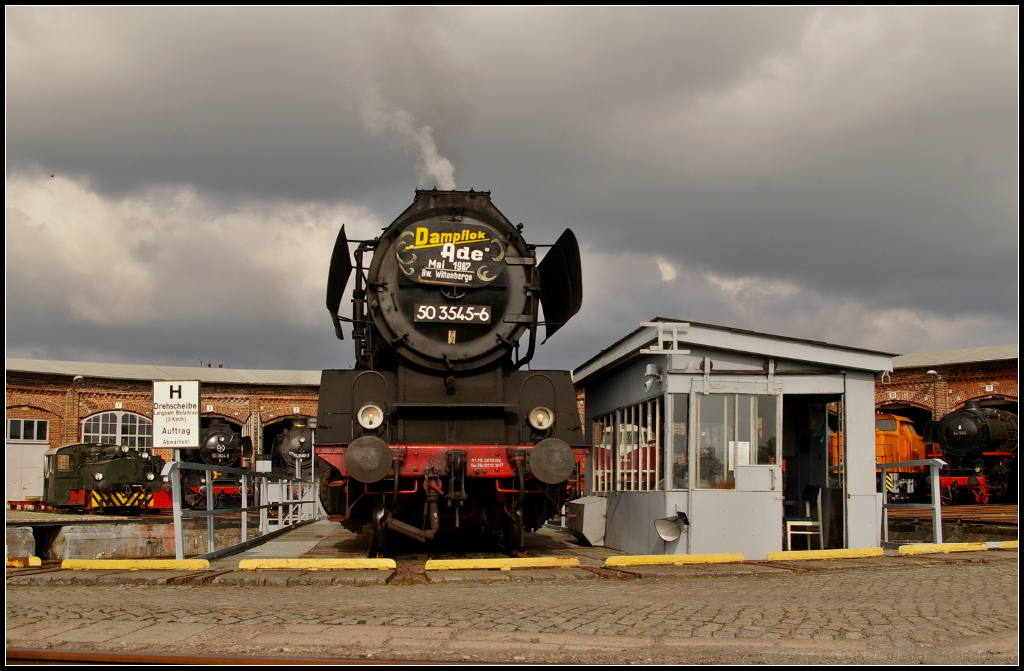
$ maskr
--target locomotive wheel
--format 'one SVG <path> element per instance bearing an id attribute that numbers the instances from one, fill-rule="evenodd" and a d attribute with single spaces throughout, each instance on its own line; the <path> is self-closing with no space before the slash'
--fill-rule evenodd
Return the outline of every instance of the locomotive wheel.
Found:
<path id="1" fill-rule="evenodd" d="M 368 556 L 370 558 L 381 558 L 385 557 L 386 549 L 387 531 L 386 522 L 387 510 L 383 505 L 379 504 L 374 507 L 372 514 L 372 525 L 373 529 Z"/>
<path id="2" fill-rule="evenodd" d="M 948 487 L 942 490 L 942 505 L 952 505 L 958 497 L 958 488 L 955 482 Z"/>
<path id="3" fill-rule="evenodd" d="M 516 510 L 507 515 L 503 527 L 505 551 L 509 554 L 514 552 L 521 551 L 524 545 L 524 527 L 522 514 L 522 510 Z"/>
<path id="4" fill-rule="evenodd" d="M 990 470 L 989 477 L 990 489 L 992 498 L 1002 501 L 1009 491 L 1009 474 L 1000 464 Z"/>
<path id="5" fill-rule="evenodd" d="M 195 492 L 191 489 L 183 486 L 182 493 L 183 503 L 190 508 L 194 509 L 198 509 L 201 507 L 205 508 L 205 497 L 202 495 Z"/>

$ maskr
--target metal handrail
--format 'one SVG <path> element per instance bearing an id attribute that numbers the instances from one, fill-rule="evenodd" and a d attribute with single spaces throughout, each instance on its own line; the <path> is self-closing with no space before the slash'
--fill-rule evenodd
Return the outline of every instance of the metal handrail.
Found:
<path id="1" fill-rule="evenodd" d="M 885 463 L 876 465 L 881 471 L 880 480 L 883 494 L 882 517 L 882 542 L 888 542 L 888 509 L 932 509 L 933 527 L 933 538 L 935 543 L 942 543 L 941 495 L 939 477 L 939 470 L 948 464 L 941 459 L 934 458 L 930 459 Z M 913 466 L 930 466 L 929 478 L 931 485 L 931 494 L 932 502 L 926 505 L 910 503 L 904 504 L 888 503 L 886 499 L 886 474 L 888 470 Z"/>
<path id="2" fill-rule="evenodd" d="M 265 526 L 268 509 L 277 508 L 282 526 L 290 526 L 300 522 L 301 515 L 297 518 L 295 508 L 305 505 L 316 505 L 311 501 L 291 501 L 268 503 L 253 506 L 249 506 L 248 495 L 250 484 L 260 480 L 265 485 L 271 481 L 282 482 L 289 491 L 295 483 L 309 484 L 307 481 L 273 473 L 187 462 L 171 461 L 164 465 L 160 476 L 168 476 L 172 489 L 173 515 L 176 559 L 184 559 L 184 539 L 182 523 L 184 518 L 207 517 L 207 553 L 197 558 L 211 559 L 230 553 L 236 548 L 250 544 L 248 537 L 248 512 L 261 511 L 261 526 Z M 181 470 L 201 470 L 207 472 L 206 510 L 182 510 Z M 242 501 L 241 507 L 231 508 L 215 508 L 212 472 L 237 475 L 241 478 L 240 490 Z M 241 513 L 241 534 L 239 543 L 219 551 L 215 550 L 214 537 L 214 515 Z M 286 514 L 283 509 L 286 505 L 289 510 Z"/>

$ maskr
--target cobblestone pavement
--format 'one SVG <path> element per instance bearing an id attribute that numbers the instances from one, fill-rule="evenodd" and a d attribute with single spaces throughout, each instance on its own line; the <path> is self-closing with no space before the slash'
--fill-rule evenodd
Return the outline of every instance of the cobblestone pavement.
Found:
<path id="1" fill-rule="evenodd" d="M 1017 553 L 998 561 L 892 565 L 851 570 L 776 572 L 643 580 L 600 579 L 522 583 L 267 587 L 229 586 L 7 586 L 7 647 L 357 658 L 509 662 L 613 663 L 984 663 L 1017 664 Z"/>

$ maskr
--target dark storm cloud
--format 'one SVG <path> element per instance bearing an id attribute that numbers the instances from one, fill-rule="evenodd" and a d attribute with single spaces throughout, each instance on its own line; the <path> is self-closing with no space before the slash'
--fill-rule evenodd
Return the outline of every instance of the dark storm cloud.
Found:
<path id="1" fill-rule="evenodd" d="M 442 53 L 422 46 L 435 19 L 418 11 L 320 10 L 216 10 L 139 9 L 65 10 L 17 10 L 8 12 L 8 117 L 10 170 L 22 170 L 38 165 L 41 170 L 88 177 L 97 190 L 120 195 L 151 184 L 195 184 L 212 191 L 298 199 L 331 199 L 380 190 L 382 184 L 409 179 L 409 160 L 366 132 L 358 114 L 358 96 L 367 84 L 377 84 L 386 98 L 397 105 L 415 107 L 438 118 L 434 125 L 440 133 L 466 120 L 463 103 Z"/>
<path id="2" fill-rule="evenodd" d="M 340 363 L 321 304 L 327 252 L 342 221 L 370 235 L 411 203 L 413 187 L 439 183 L 450 160 L 458 188 L 492 189 L 494 202 L 536 242 L 550 242 L 569 225 L 583 244 L 587 296 L 581 314 L 541 350 L 539 362 L 570 367 L 656 314 L 901 352 L 1016 342 L 1017 232 L 1017 8 L 948 8 L 348 9 L 12 8 L 6 12 L 8 354 L 59 358 L 72 351 L 97 360 L 220 358 L 235 366 L 321 367 Z M 202 300 L 169 298 L 182 282 Z M 221 280 L 207 281 L 212 268 L 228 268 Z"/>

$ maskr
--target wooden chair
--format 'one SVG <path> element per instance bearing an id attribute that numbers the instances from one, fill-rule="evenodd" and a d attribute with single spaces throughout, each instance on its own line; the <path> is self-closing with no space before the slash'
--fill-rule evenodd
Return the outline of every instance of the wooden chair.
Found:
<path id="1" fill-rule="evenodd" d="M 819 548 L 824 550 L 821 500 L 822 494 L 822 488 L 815 485 L 809 485 L 803 490 L 802 498 L 805 504 L 805 517 L 784 517 L 786 544 L 787 551 L 792 550 L 792 539 L 794 535 L 803 535 L 808 536 L 808 549 L 811 549 L 811 537 L 816 535 L 819 539 Z M 816 515 L 812 517 L 812 503 L 814 504 Z"/>

